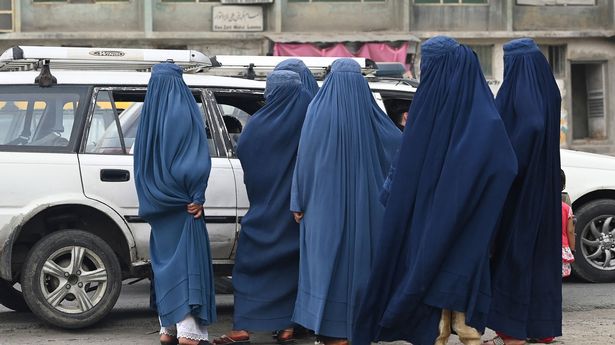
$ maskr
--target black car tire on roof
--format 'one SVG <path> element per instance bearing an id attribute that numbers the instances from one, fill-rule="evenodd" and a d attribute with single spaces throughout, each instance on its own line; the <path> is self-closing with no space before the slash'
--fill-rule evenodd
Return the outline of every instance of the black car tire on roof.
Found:
<path id="1" fill-rule="evenodd" d="M 29 312 L 30 310 L 27 305 L 22 294 L 19 290 L 15 288 L 13 284 L 7 281 L 0 279 L 0 304 L 11 310 L 19 312 Z"/>
<path id="2" fill-rule="evenodd" d="M 106 316 L 117 302 L 121 288 L 121 271 L 117 257 L 107 243 L 97 236 L 84 231 L 67 229 L 54 232 L 40 240 L 30 251 L 23 267 L 22 276 L 22 290 L 26 301 L 32 312 L 45 321 L 57 327 L 75 329 L 90 326 Z"/>
<path id="3" fill-rule="evenodd" d="M 572 265 L 574 274 L 585 281 L 598 283 L 615 281 L 615 200 L 601 199 L 587 203 L 575 211 L 577 222 L 575 230 L 576 234 L 576 242 L 575 261 Z"/>

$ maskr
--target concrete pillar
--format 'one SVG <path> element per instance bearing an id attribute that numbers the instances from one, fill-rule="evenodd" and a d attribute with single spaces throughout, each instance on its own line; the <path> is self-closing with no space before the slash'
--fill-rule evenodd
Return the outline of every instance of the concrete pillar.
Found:
<path id="1" fill-rule="evenodd" d="M 411 32 L 413 29 L 412 21 L 413 15 L 414 6 L 412 1 L 403 1 L 405 5 L 405 9 L 404 10 L 406 14 L 407 18 L 407 23 L 404 23 L 406 29 Z"/>
<path id="2" fill-rule="evenodd" d="M 283 18 L 285 14 L 287 0 L 275 0 L 274 3 L 273 13 L 274 19 L 274 31 L 278 33 L 282 32 L 283 30 Z"/>
<path id="3" fill-rule="evenodd" d="M 399 9 L 401 12 L 401 21 L 399 27 L 399 29 L 403 32 L 410 31 L 410 17 L 411 5 L 411 1 L 401 1 L 401 5 Z"/>
<path id="4" fill-rule="evenodd" d="M 144 0 L 143 3 L 143 25 L 144 33 L 147 35 L 152 33 L 153 31 L 153 5 L 154 7 L 153 1 L 155 0 Z"/>
<path id="5" fill-rule="evenodd" d="M 514 6 L 515 0 L 506 0 L 506 7 L 507 5 L 506 14 L 506 30 L 510 32 L 514 30 L 513 22 L 514 18 L 513 11 L 514 13 Z"/>
<path id="6" fill-rule="evenodd" d="M 21 32 L 21 11 L 22 1 L 20 0 L 13 0 L 13 19 L 14 31 L 17 32 Z"/>

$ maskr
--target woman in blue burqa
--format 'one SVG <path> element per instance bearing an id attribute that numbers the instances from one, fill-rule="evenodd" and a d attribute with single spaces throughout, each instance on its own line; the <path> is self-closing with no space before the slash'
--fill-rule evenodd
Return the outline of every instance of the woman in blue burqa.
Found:
<path id="1" fill-rule="evenodd" d="M 313 97 L 315 96 L 319 89 L 318 83 L 309 69 L 302 60 L 295 58 L 290 58 L 281 62 L 276 66 L 274 70 L 286 70 L 294 72 L 299 74 L 302 83 L 304 87 L 311 95 Z"/>
<path id="2" fill-rule="evenodd" d="M 492 286 L 493 296 L 488 326 L 500 334 L 488 344 L 524 345 L 527 338 L 549 338 L 561 335 L 562 312 L 561 277 L 561 220 L 560 153 L 559 149 L 561 97 L 549 63 L 532 39 L 517 39 L 504 45 L 504 80 L 496 98 L 496 103 L 516 153 L 519 166 L 519 172 L 507 200 L 500 229 L 494 245 Z"/>
<path id="3" fill-rule="evenodd" d="M 249 342 L 249 331 L 279 331 L 276 338 L 280 344 L 293 341 L 293 323 L 291 319 L 294 308 L 298 281 L 299 261 L 299 227 L 289 209 L 291 185 L 301 130 L 308 106 L 312 98 L 311 93 L 305 89 L 298 74 L 288 70 L 276 70 L 267 76 L 264 106 L 252 116 L 238 142 L 237 154 L 242 166 L 250 207 L 242 221 L 233 273 L 234 301 L 234 318 L 233 331 L 214 340 L 214 344 L 244 344 Z"/>
<path id="4" fill-rule="evenodd" d="M 208 344 L 207 326 L 216 320 L 215 297 L 209 241 L 203 215 L 203 206 L 211 164 L 204 122 L 194 97 L 182 78 L 182 69 L 171 62 L 154 65 L 148 86 L 136 138 L 134 158 L 135 180 L 139 203 L 139 213 L 151 226 L 150 247 L 157 309 L 161 325 L 161 344 Z"/>
<path id="5" fill-rule="evenodd" d="M 508 192 L 517 171 L 515 155 L 476 56 L 471 49 L 446 36 L 437 36 L 422 43 L 421 82 L 409 110 L 408 123 L 393 171 L 388 180 L 389 197 L 384 198 L 386 210 L 376 238 L 375 260 L 365 297 L 355 323 L 355 343 L 360 345 L 375 341 L 405 340 L 417 345 L 446 345 L 452 328 L 466 345 L 481 344 L 480 332 L 484 330 L 490 302 L 490 273 L 489 260 L 490 246 Z"/>
<path id="6" fill-rule="evenodd" d="M 300 263 L 299 286 L 293 319 L 296 323 L 314 331 L 327 344 L 344 344 L 351 335 L 353 315 L 358 303 L 358 292 L 365 288 L 373 257 L 372 250 L 375 234 L 382 220 L 384 209 L 377 199 L 393 156 L 401 140 L 401 133 L 376 103 L 357 63 L 350 59 L 339 59 L 332 64 L 331 71 L 320 90 L 308 108 L 305 123 L 302 130 L 292 188 L 291 208 L 301 225 L 300 238 Z"/>

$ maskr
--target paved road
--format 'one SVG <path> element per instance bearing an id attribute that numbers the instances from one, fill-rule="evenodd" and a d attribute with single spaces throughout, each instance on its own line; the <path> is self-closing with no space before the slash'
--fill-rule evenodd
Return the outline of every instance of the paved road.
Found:
<path id="1" fill-rule="evenodd" d="M 156 317 L 148 308 L 148 283 L 139 283 L 131 286 L 125 285 L 118 303 L 111 314 L 104 320 L 92 328 L 74 331 L 68 331 L 50 327 L 40 322 L 32 315 L 11 312 L 0 306 L 0 345 L 19 344 L 27 345 L 64 344 L 74 345 L 81 344 L 93 345 L 104 344 L 157 344 L 157 332 L 158 326 Z M 615 344 L 615 284 L 588 284 L 576 282 L 569 282 L 564 285 L 564 336 L 558 340 L 558 344 L 575 345 L 594 345 Z M 232 317 L 232 295 L 217 295 L 219 322 L 210 328 L 210 334 L 216 337 L 229 329 Z M 269 334 L 255 334 L 252 342 L 258 344 L 272 344 Z M 298 345 L 313 344 L 313 338 L 298 343 Z M 457 340 L 452 338 L 448 345 L 462 344 Z M 493 334 L 490 330 L 484 338 Z"/>

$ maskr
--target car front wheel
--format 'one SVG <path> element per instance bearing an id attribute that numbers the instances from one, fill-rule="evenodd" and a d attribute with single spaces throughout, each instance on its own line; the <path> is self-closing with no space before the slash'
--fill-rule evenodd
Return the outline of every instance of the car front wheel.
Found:
<path id="1" fill-rule="evenodd" d="M 575 212 L 577 217 L 576 231 L 576 246 L 575 261 L 573 264 L 573 269 L 576 275 L 587 281 L 594 282 L 610 282 L 615 281 L 615 200 L 608 200 L 604 199 L 591 202 L 583 206 Z"/>
<path id="2" fill-rule="evenodd" d="M 92 325 L 108 314 L 115 304 L 121 289 L 121 272 L 117 257 L 111 248 L 100 238 L 84 231 L 76 230 L 61 230 L 44 237 L 31 250 L 23 267 L 22 278 L 22 290 L 26 301 L 32 312 L 45 321 L 59 327 L 76 329 Z"/>

